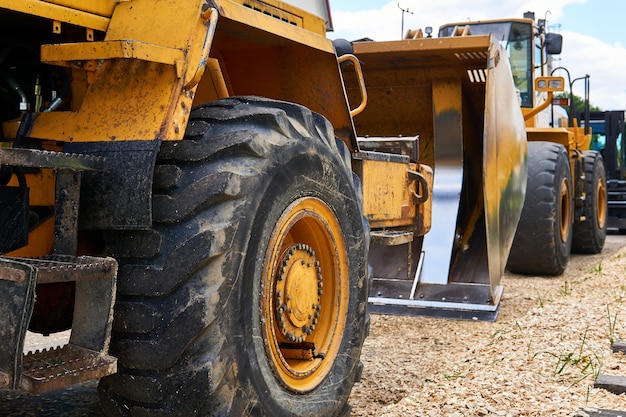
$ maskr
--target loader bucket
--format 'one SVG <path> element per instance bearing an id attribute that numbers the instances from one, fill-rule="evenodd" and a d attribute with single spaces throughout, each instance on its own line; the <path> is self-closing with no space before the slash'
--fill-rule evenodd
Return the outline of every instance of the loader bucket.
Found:
<path id="1" fill-rule="evenodd" d="M 372 240 L 369 259 L 374 272 L 374 283 L 369 298 L 371 311 L 393 314 L 424 315 L 487 320 L 495 320 L 503 288 L 500 284 L 524 200 L 526 180 L 526 140 L 524 124 L 505 51 L 492 36 L 466 36 L 450 38 L 426 38 L 384 42 L 354 42 L 354 53 L 360 61 L 368 95 L 366 108 L 354 120 L 362 151 L 390 150 L 401 137 L 419 137 L 418 152 L 408 156 L 418 164 L 431 166 L 434 172 L 433 188 L 431 193 L 432 221 L 430 231 L 407 242 L 395 242 L 390 239 L 376 239 L 379 233 L 389 233 L 393 226 L 370 221 Z M 356 78 L 350 70 L 344 69 L 344 78 L 350 103 L 357 103 L 360 97 Z M 364 190 L 368 191 L 367 178 L 363 178 Z"/>

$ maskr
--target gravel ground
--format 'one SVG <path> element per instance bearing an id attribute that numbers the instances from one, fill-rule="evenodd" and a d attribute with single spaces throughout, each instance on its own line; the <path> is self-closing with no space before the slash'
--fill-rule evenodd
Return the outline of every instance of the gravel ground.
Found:
<path id="1" fill-rule="evenodd" d="M 503 278 L 505 289 L 498 319 L 493 323 L 426 318 L 373 315 L 370 335 L 365 344 L 362 355 L 364 369 L 362 381 L 354 387 L 350 401 L 353 416 L 422 416 L 426 417 L 507 416 L 585 416 L 584 410 L 602 409 L 626 410 L 626 398 L 592 387 L 597 373 L 626 376 L 626 356 L 611 353 L 611 340 L 626 339 L 626 236 L 609 235 L 603 253 L 591 256 L 573 256 L 565 274 L 554 279 L 508 275 Z M 38 396 L 0 391 L 0 415 L 66 417 L 101 416 L 94 382 Z M 43 341 L 34 336 L 29 342 L 32 346 Z"/>
<path id="2" fill-rule="evenodd" d="M 508 274 L 503 280 L 505 288 L 498 319 L 493 323 L 426 318 L 373 315 L 370 336 L 365 343 L 362 355 L 364 369 L 362 381 L 353 390 L 350 400 L 354 416 L 563 416 L 586 415 L 581 410 L 607 409 L 626 410 L 626 397 L 592 387 L 598 373 L 626 376 L 626 356 L 611 353 L 611 342 L 626 338 L 626 236 L 609 235 L 603 253 L 590 256 L 573 256 L 565 273 L 557 278 L 526 277 Z"/>

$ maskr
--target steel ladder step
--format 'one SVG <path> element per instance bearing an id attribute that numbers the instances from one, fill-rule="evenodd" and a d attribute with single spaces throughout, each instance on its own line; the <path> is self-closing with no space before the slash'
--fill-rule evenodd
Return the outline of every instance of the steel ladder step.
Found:
<path id="1" fill-rule="evenodd" d="M 37 284 L 57 282 L 76 281 L 81 280 L 103 278 L 116 273 L 117 263 L 113 258 L 82 256 L 77 257 L 66 255 L 48 255 L 40 258 L 10 258 L 36 267 L 38 272 Z"/>
<path id="2" fill-rule="evenodd" d="M 382 244 L 388 246 L 396 246 L 409 243 L 413 241 L 414 235 L 412 231 L 405 231 L 383 230 L 372 230 L 370 233 L 372 243 Z"/>
<path id="3" fill-rule="evenodd" d="M 0 350 L 0 386 L 35 393 L 40 393 L 102 377 L 116 372 L 117 363 L 115 358 L 107 354 L 110 338 L 117 273 L 116 259 L 85 256 L 52 255 L 41 258 L 12 258 L 0 256 L 0 291 L 6 294 L 4 299 L 0 298 L 0 304 L 8 318 L 0 327 L 0 333 L 6 337 Z M 34 306 L 35 284 L 76 281 L 76 294 L 73 319 L 69 344 L 64 347 L 31 352 L 23 356 L 24 340 Z"/>
<path id="4" fill-rule="evenodd" d="M 114 357 L 71 344 L 60 347 L 32 352 L 24 355 L 20 388 L 30 393 L 37 394 L 102 377 L 115 373 L 117 369 L 117 361 Z"/>

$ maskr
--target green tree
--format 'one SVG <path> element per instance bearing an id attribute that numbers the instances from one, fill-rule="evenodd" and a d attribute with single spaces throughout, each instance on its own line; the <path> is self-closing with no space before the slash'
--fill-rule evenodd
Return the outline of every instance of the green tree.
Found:
<path id="1" fill-rule="evenodd" d="M 585 107 L 584 99 L 574 94 L 572 98 L 574 111 L 577 112 L 584 112 L 584 105 Z M 569 99 L 569 93 L 565 92 L 562 92 L 555 94 L 554 98 L 562 98 Z M 590 112 L 597 111 L 603 111 L 600 107 L 595 106 L 590 103 Z M 561 106 L 569 113 L 570 113 L 570 106 Z"/>

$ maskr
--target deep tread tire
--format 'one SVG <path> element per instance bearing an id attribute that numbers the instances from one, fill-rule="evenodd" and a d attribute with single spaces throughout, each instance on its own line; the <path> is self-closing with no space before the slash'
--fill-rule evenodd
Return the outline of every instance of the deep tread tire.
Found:
<path id="1" fill-rule="evenodd" d="M 601 252 L 604 246 L 607 230 L 607 198 L 606 173 L 603 159 L 600 153 L 596 151 L 585 151 L 583 156 L 584 160 L 584 169 L 585 175 L 584 188 L 586 197 L 585 199 L 582 213 L 585 217 L 585 221 L 578 221 L 574 223 L 572 248 L 572 252 L 584 254 L 596 254 Z"/>
<path id="2" fill-rule="evenodd" d="M 342 415 L 354 382 L 361 376 L 360 354 L 367 328 L 367 254 L 369 242 L 363 217 L 360 184 L 351 171 L 350 152 L 336 137 L 328 120 L 298 105 L 252 97 L 241 97 L 222 100 L 193 109 L 184 141 L 164 143 L 157 159 L 154 183 L 153 208 L 154 225 L 152 231 L 110 232 L 106 237 L 112 254 L 120 260 L 118 288 L 111 352 L 119 358 L 118 373 L 102 380 L 98 390 L 106 415 L 141 416 L 281 416 Z M 344 284 L 345 324 L 333 338 L 337 352 L 328 359 L 325 373 L 302 393 L 276 379 L 264 342 L 261 313 L 265 251 L 277 224 L 293 203 L 305 199 L 327 208 L 345 243 L 332 249 L 345 252 L 347 274 L 336 279 Z"/>
<path id="3" fill-rule="evenodd" d="M 507 268 L 510 272 L 527 275 L 560 275 L 568 265 L 572 242 L 573 202 L 572 197 L 572 182 L 567 151 L 562 145 L 549 142 L 528 142 L 528 174 L 525 201 L 508 260 Z"/>

